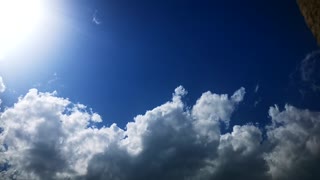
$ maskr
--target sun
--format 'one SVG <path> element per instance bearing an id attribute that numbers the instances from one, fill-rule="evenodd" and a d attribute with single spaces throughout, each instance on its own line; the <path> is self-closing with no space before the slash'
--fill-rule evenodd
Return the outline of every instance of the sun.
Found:
<path id="1" fill-rule="evenodd" d="M 44 3 L 43 5 L 44 0 L 0 0 L 0 59 L 4 57 L 8 51 L 11 51 L 29 35 L 36 30 L 41 21 L 43 20 L 45 11 L 44 8 Z"/>

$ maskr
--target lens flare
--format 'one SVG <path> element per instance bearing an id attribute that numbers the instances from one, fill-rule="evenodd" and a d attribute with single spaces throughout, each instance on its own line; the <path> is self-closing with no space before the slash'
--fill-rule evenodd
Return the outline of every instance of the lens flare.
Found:
<path id="1" fill-rule="evenodd" d="M 8 53 L 13 49 L 33 32 L 44 18 L 44 9 L 43 0 L 0 0 L 0 59 L 5 57 L 6 53 Z"/>

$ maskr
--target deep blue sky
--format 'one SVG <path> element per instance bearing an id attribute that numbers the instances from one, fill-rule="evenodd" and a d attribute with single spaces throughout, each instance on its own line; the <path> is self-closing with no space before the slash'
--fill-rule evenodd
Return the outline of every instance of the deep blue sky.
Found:
<path id="1" fill-rule="evenodd" d="M 182 85 L 188 90 L 189 94 L 185 99 L 191 107 L 204 91 L 231 94 L 242 86 L 246 88 L 247 93 L 245 99 L 233 117 L 233 123 L 258 122 L 265 124 L 268 119 L 267 111 L 271 105 L 289 103 L 300 108 L 320 109 L 316 102 L 319 97 L 302 97 L 290 76 L 307 54 L 317 49 L 315 40 L 306 25 L 294 0 L 264 0 L 254 1 L 250 0 L 234 1 L 199 0 L 195 1 L 185 0 L 178 1 L 170 0 L 153 1 L 110 0 L 72 0 L 67 2 L 57 1 L 53 7 L 58 20 L 52 24 L 59 24 L 59 28 L 45 28 L 45 34 L 39 37 L 36 42 L 28 42 L 22 52 L 9 57 L 15 59 L 19 58 L 29 62 L 27 66 L 18 64 L 12 69 L 0 68 L 9 90 L 4 98 L 3 102 L 14 102 L 18 96 L 26 93 L 28 89 L 35 87 L 42 91 L 50 91 L 57 90 L 60 96 L 69 97 L 71 101 L 83 103 L 99 113 L 108 124 L 115 122 L 122 127 L 135 116 L 155 107 L 170 99 L 173 91 L 177 86 Z M 92 22 L 94 14 L 102 23 L 98 25 Z M 260 87 L 258 93 L 253 93 L 257 83 Z M 260 99 L 260 103 L 254 108 L 254 102 Z M 49 41 L 51 34 L 58 34 Z M 46 46 L 43 48 L 30 48 Z"/>

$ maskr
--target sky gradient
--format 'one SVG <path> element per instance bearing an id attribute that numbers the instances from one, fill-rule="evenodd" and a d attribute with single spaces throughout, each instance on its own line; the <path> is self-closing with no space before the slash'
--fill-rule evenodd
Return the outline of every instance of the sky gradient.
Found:
<path id="1" fill-rule="evenodd" d="M 0 146 L 0 176 L 9 179 L 61 179 L 66 178 L 79 179 L 231 179 L 238 177 L 249 179 L 318 179 L 320 175 L 315 169 L 319 165 L 320 143 L 319 64 L 320 52 L 315 39 L 308 28 L 296 2 L 291 0 L 235 1 L 178 0 L 170 1 L 89 0 L 52 1 L 46 0 L 44 21 L 31 35 L 0 60 Z"/>

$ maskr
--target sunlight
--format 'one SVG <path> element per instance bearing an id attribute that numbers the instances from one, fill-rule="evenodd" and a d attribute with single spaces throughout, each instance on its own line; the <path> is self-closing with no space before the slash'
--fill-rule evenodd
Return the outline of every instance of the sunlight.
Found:
<path id="1" fill-rule="evenodd" d="M 0 59 L 3 59 L 8 52 L 11 51 L 20 43 L 31 33 L 37 28 L 42 20 L 44 20 L 44 14 L 45 10 L 44 9 L 43 0 L 0 0 Z"/>

